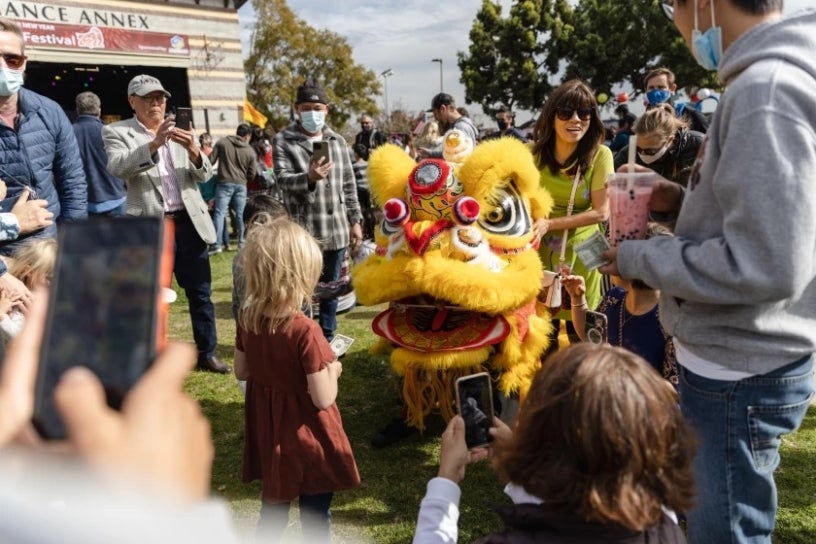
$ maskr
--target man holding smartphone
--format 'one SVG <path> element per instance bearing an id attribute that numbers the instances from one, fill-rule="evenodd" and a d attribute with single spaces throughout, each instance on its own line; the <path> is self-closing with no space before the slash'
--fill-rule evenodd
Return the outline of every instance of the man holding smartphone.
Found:
<path id="1" fill-rule="evenodd" d="M 323 88 L 310 78 L 297 88 L 295 110 L 299 119 L 274 137 L 274 171 L 284 194 L 284 202 L 290 217 L 309 231 L 320 243 L 323 256 L 323 269 L 320 282 L 331 282 L 339 280 L 342 263 L 348 246 L 355 248 L 362 243 L 362 215 L 357 198 L 356 185 L 349 151 L 343 137 L 326 126 L 326 117 L 329 110 L 328 96 Z M 325 300 L 320 299 L 319 322 L 324 335 L 331 340 L 337 327 L 336 316 L 337 298 Z M 328 157 L 315 157 L 314 144 L 319 141 L 328 149 Z"/>
<path id="2" fill-rule="evenodd" d="M 216 241 L 214 226 L 197 184 L 210 178 L 213 170 L 210 161 L 200 150 L 194 132 L 176 127 L 174 115 L 165 117 L 167 99 L 171 96 L 158 79 L 149 75 L 137 75 L 128 84 L 128 100 L 134 112 L 134 118 L 104 126 L 103 139 L 108 157 L 108 169 L 110 173 L 127 181 L 126 214 L 140 216 L 162 216 L 175 222 L 175 237 L 174 273 L 179 285 L 186 291 L 193 328 L 193 335 L 198 351 L 198 368 L 220 373 L 230 373 L 230 368 L 215 355 L 217 340 L 214 311 L 211 295 L 211 272 L 207 247 Z"/>

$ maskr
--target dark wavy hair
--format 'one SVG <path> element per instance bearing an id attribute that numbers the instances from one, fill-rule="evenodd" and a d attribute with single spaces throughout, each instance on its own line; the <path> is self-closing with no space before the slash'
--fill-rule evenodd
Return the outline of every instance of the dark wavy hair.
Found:
<path id="1" fill-rule="evenodd" d="M 523 486 L 526 491 L 542 499 L 550 508 L 594 522 L 614 524 L 636 531 L 643 531 L 659 523 L 662 516 L 661 505 L 682 513 L 692 507 L 693 487 L 692 462 L 695 441 L 689 427 L 681 415 L 676 392 L 643 359 L 627 350 L 607 345 L 578 343 L 556 353 L 545 361 L 535 378 L 520 411 L 518 422 L 511 439 L 497 443 L 494 464 L 502 478 Z"/>
<path id="2" fill-rule="evenodd" d="M 565 166 L 570 164 L 577 159 L 578 165 L 583 172 L 589 167 L 599 146 L 604 142 L 605 128 L 597 108 L 597 102 L 591 88 L 581 80 L 574 79 L 563 83 L 555 89 L 544 103 L 540 114 L 533 131 L 534 142 L 532 152 L 539 168 L 549 167 L 551 173 L 556 174 Z M 554 125 L 556 110 L 561 107 L 577 108 L 594 108 L 594 113 L 590 118 L 590 124 L 587 132 L 580 141 L 575 152 L 564 164 L 560 164 L 555 157 L 556 134 Z"/>

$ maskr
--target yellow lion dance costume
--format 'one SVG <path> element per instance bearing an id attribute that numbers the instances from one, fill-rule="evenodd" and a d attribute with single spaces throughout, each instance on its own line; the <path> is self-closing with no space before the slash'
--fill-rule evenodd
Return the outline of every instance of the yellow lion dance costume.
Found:
<path id="1" fill-rule="evenodd" d="M 470 154 L 445 154 L 457 163 L 431 158 L 417 164 L 400 148 L 388 144 L 374 150 L 367 166 L 372 195 L 382 206 L 384 218 L 375 237 L 376 251 L 353 269 L 353 283 L 358 300 L 366 306 L 389 302 L 389 307 L 375 318 L 371 327 L 381 339 L 375 349 L 382 352 L 393 347 L 390 364 L 403 379 L 403 396 L 408 412 L 408 424 L 423 431 L 425 415 L 437 408 L 448 421 L 454 414 L 454 382 L 457 377 L 485 370 L 491 373 L 500 392 L 508 396 L 526 394 L 547 343 L 551 320 L 546 310 L 536 311 L 536 297 L 541 287 L 542 265 L 533 245 L 533 218 L 546 217 L 552 208 L 552 196 L 539 186 L 539 173 L 527 145 L 514 139 L 504 138 L 481 143 Z"/>

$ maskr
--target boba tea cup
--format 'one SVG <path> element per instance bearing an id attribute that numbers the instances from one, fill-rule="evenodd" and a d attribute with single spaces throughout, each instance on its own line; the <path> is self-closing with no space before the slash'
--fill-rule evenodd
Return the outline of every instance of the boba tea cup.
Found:
<path id="1" fill-rule="evenodd" d="M 611 173 L 607 179 L 607 193 L 609 200 L 610 210 L 609 231 L 610 245 L 615 248 L 622 242 L 628 240 L 640 240 L 645 237 L 647 224 L 649 216 L 649 205 L 654 184 L 659 178 L 658 174 L 650 172 L 642 173 Z"/>

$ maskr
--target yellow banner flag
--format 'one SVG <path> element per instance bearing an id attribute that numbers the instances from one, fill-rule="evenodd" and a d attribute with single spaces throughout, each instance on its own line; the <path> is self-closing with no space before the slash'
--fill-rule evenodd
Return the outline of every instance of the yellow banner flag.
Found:
<path id="1" fill-rule="evenodd" d="M 267 118 L 262 113 L 255 109 L 249 101 L 245 99 L 243 109 L 243 119 L 248 122 L 252 123 L 262 128 L 266 128 Z"/>

